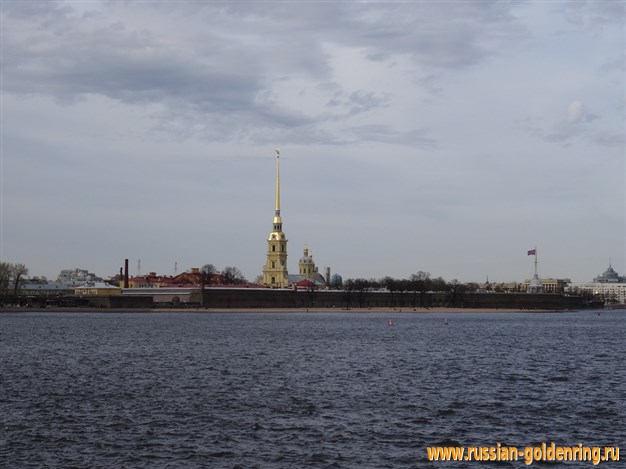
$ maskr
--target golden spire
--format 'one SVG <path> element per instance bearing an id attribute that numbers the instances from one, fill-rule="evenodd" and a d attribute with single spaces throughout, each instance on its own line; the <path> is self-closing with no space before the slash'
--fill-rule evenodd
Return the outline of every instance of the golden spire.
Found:
<path id="1" fill-rule="evenodd" d="M 276 179 L 275 202 L 275 211 L 274 224 L 281 224 L 282 222 L 280 215 L 280 178 L 279 165 L 280 151 L 277 147 L 275 150 L 277 156 L 276 169 Z"/>

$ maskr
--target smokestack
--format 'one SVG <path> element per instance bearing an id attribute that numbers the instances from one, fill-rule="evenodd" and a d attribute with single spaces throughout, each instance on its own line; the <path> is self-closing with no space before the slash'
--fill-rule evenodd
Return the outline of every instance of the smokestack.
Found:
<path id="1" fill-rule="evenodd" d="M 124 288 L 129 288 L 129 276 L 128 272 L 129 266 L 129 260 L 127 259 L 125 259 L 124 276 Z"/>

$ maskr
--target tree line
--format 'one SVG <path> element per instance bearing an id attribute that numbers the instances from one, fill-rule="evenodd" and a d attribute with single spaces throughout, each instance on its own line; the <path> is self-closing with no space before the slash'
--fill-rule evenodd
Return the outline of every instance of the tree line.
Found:
<path id="1" fill-rule="evenodd" d="M 348 279 L 343 282 L 343 288 L 348 290 L 363 291 L 372 291 L 384 289 L 393 292 L 426 291 L 447 291 L 472 288 L 477 284 L 462 284 L 456 279 L 448 282 L 441 277 L 432 278 L 429 272 L 419 271 L 405 279 L 399 279 L 388 276 L 378 279 L 368 279 L 362 278 Z"/>
<path id="2" fill-rule="evenodd" d="M 424 306 L 424 298 L 427 292 L 446 292 L 452 305 L 455 305 L 457 301 L 464 292 L 477 290 L 478 285 L 474 283 L 462 284 L 456 278 L 448 282 L 441 277 L 432 278 L 429 272 L 419 271 L 404 279 L 399 279 L 388 276 L 378 279 L 366 279 L 362 278 L 348 279 L 342 283 L 343 288 L 349 296 L 353 291 L 358 297 L 369 291 L 385 290 L 390 292 L 392 296 L 392 303 L 394 294 L 402 295 L 411 294 L 413 306 L 419 305 Z"/>
<path id="3" fill-rule="evenodd" d="M 23 264 L 19 263 L 15 263 L 0 262 L 0 295 L 5 296 L 11 291 L 13 295 L 17 295 L 20 282 L 21 279 L 28 275 L 28 268 Z"/>
<path id="4" fill-rule="evenodd" d="M 221 272 L 212 264 L 205 264 L 200 270 L 200 281 L 202 286 L 211 285 L 218 283 L 225 285 L 236 285 L 247 284 L 248 282 L 242 273 L 237 267 L 231 266 L 225 267 Z"/>

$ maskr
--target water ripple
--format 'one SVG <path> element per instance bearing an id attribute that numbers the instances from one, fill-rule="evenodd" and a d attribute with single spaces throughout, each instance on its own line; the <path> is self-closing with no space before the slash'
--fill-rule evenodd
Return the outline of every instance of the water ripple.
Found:
<path id="1" fill-rule="evenodd" d="M 498 442 L 520 447 L 554 441 L 558 444 L 618 445 L 626 440 L 626 376 L 623 366 L 626 313 L 617 311 L 597 316 L 592 313 L 546 314 L 457 314 L 442 328 L 442 314 L 179 314 L 94 313 L 86 314 L 1 314 L 0 319 L 0 457 L 4 467 L 251 468 L 393 468 L 440 467 L 426 460 L 426 446 L 492 446 Z M 496 463 L 497 467 L 525 467 L 524 461 Z M 449 463 L 445 467 L 475 467 L 476 463 Z M 571 462 L 567 467 L 586 467 Z"/>

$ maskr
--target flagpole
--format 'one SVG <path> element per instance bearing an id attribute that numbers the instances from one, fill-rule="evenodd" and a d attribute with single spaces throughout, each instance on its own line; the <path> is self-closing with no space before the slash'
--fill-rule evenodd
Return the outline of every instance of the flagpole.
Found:
<path id="1" fill-rule="evenodd" d="M 537 276 L 537 248 L 536 245 L 534 249 L 535 251 L 535 260 L 534 275 Z"/>

